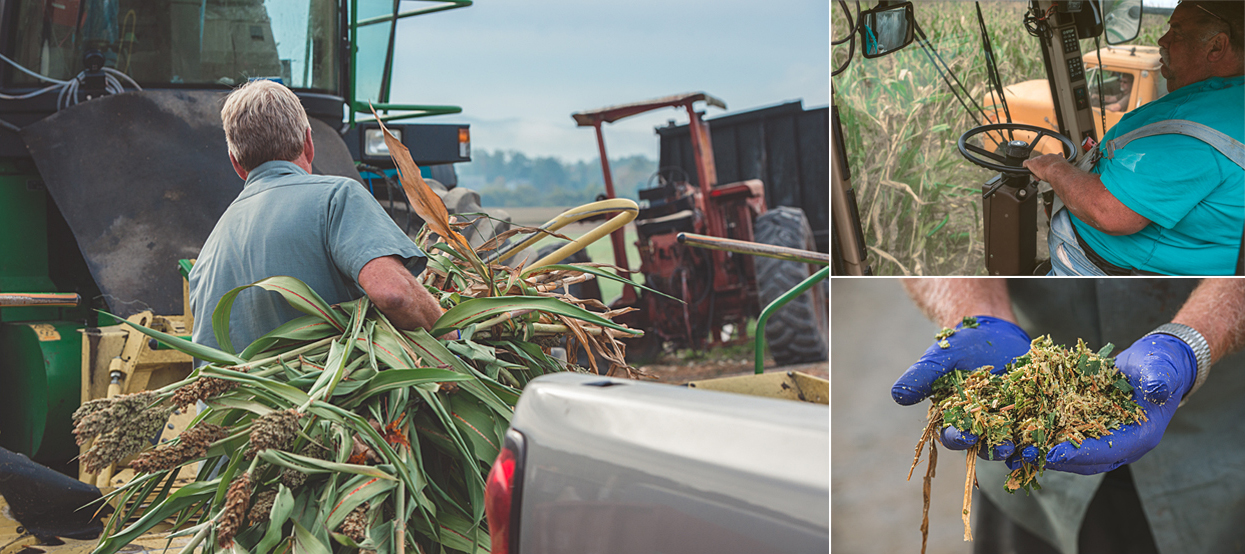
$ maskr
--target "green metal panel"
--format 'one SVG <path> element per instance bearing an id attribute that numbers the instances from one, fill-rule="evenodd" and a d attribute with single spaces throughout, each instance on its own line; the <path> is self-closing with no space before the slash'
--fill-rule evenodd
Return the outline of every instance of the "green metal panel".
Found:
<path id="1" fill-rule="evenodd" d="M 0 159 L 0 291 L 45 292 L 57 292 L 48 274 L 47 211 L 48 195 L 38 174 L 31 170 L 24 170 L 14 161 Z M 60 316 L 56 308 L 10 308 L 0 311 L 0 322 L 53 319 Z"/>
<path id="2" fill-rule="evenodd" d="M 59 470 L 79 452 L 72 435 L 71 415 L 80 404 L 81 368 L 81 323 L 62 321 L 0 323 L 0 374 L 6 377 L 0 389 L 0 446 L 26 455 Z"/>

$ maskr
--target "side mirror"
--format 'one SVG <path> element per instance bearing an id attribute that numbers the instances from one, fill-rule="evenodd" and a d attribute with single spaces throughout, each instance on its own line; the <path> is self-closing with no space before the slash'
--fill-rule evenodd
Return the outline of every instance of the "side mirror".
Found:
<path id="1" fill-rule="evenodd" d="M 863 44 L 862 54 L 867 58 L 875 58 L 883 56 L 906 47 L 914 38 L 915 19 L 913 6 L 910 1 L 895 5 L 875 8 L 861 12 L 859 16 L 859 31 Z"/>
<path id="2" fill-rule="evenodd" d="M 1136 38 L 1139 33 L 1143 10 L 1142 0 L 1102 0 L 1102 8 L 1106 42 L 1111 45 L 1126 43 Z"/>

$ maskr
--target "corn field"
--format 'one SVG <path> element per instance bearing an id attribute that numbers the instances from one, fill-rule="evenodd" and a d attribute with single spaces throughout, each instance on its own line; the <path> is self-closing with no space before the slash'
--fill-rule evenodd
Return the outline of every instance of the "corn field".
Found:
<path id="1" fill-rule="evenodd" d="M 967 162 L 955 147 L 960 135 L 982 123 L 962 107 L 927 54 L 915 40 L 907 48 L 881 58 L 863 59 L 859 42 L 849 68 L 832 79 L 832 100 L 838 107 L 871 268 L 878 275 L 985 275 L 980 186 L 995 173 Z M 987 94 L 986 62 L 974 2 L 924 1 L 915 3 L 916 20 L 931 43 L 979 105 Z M 1022 22 L 1028 2 L 982 2 L 981 10 L 1004 85 L 1046 77 L 1037 39 L 1028 35 Z M 1166 16 L 1146 15 L 1141 36 L 1131 44 L 1153 44 L 1162 33 Z M 836 3 L 832 8 L 832 36 L 836 41 L 846 35 L 846 22 Z M 847 57 L 848 43 L 832 47 L 831 66 L 837 69 Z M 1096 48 L 1093 40 L 1082 40 L 1082 50 L 1089 53 Z M 1043 240 L 1039 237 L 1039 256 L 1045 252 Z"/>

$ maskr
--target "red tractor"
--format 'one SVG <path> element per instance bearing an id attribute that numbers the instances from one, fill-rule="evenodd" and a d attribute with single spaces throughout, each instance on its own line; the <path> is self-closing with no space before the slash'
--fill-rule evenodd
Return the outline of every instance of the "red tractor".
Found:
<path id="1" fill-rule="evenodd" d="M 607 198 L 616 197 L 602 133 L 602 124 L 661 108 L 682 108 L 688 113 L 693 172 L 674 167 L 661 168 L 650 182 L 653 186 L 639 191 L 640 210 L 635 223 L 644 284 L 679 300 L 626 286 L 611 307 L 633 306 L 639 308 L 632 323 L 648 332 L 645 344 L 633 346 L 643 358 L 652 356 L 661 346 L 704 348 L 747 341 L 747 320 L 757 315 L 761 307 L 810 275 L 809 265 L 686 246 L 676 239 L 681 232 L 811 250 L 817 248 L 804 212 L 791 206 L 767 210 L 764 183 L 754 178 L 719 186 L 709 126 L 693 105 L 698 102 L 725 109 L 725 102 L 704 93 L 691 93 L 572 114 L 578 125 L 594 127 L 598 141 Z M 775 314 L 766 333 L 776 362 L 783 364 L 826 359 L 826 311 L 828 304 L 823 288 L 819 288 Z M 628 272 L 623 230 L 611 234 L 615 265 Z"/>

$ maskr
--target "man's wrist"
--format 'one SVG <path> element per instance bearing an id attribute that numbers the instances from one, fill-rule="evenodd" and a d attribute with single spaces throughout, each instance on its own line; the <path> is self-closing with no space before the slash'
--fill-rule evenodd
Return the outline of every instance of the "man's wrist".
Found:
<path id="1" fill-rule="evenodd" d="M 1202 385 L 1208 376 L 1211 363 L 1211 353 L 1209 344 L 1203 335 L 1192 327 L 1178 323 L 1168 323 L 1159 326 L 1145 336 L 1164 334 L 1172 336 L 1180 340 L 1190 347 L 1194 354 L 1196 361 L 1195 373 L 1196 377 L 1191 387 L 1181 400 L 1182 404 L 1190 396 Z"/>

